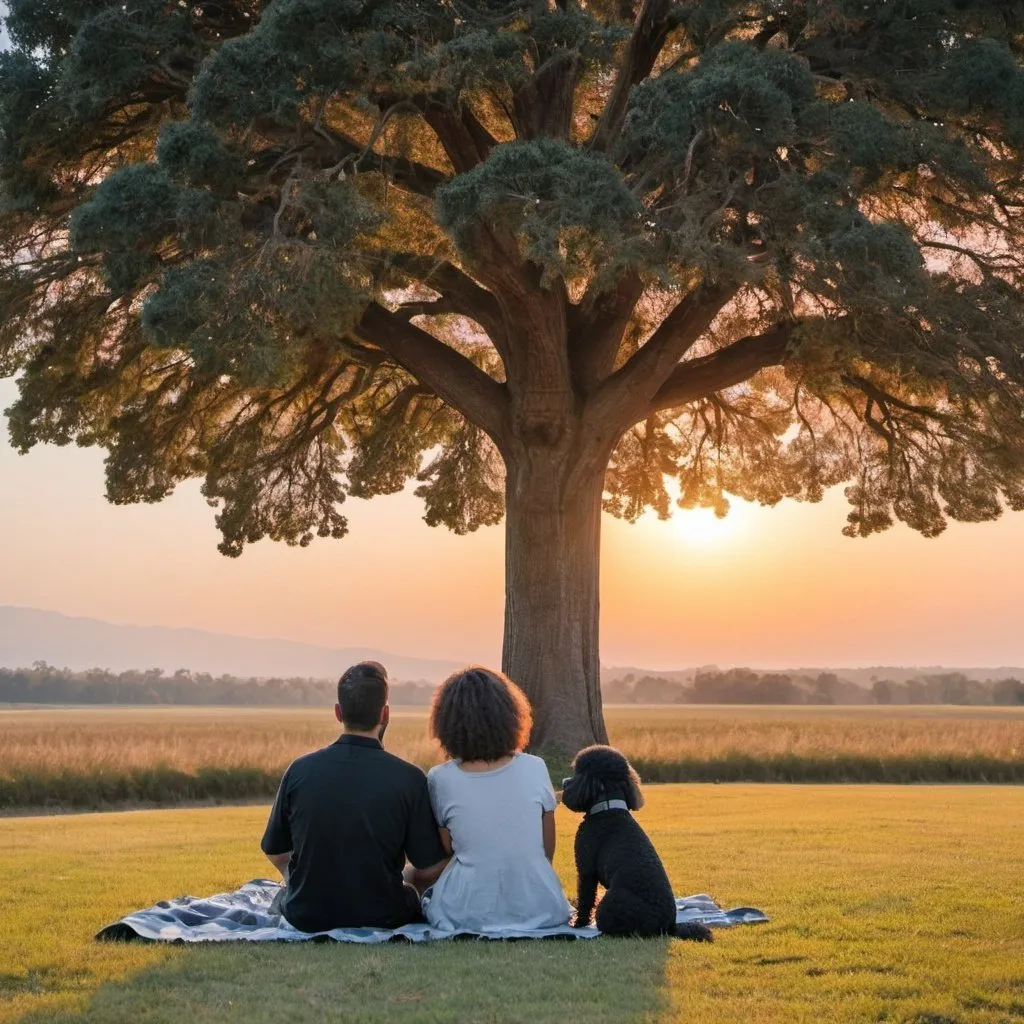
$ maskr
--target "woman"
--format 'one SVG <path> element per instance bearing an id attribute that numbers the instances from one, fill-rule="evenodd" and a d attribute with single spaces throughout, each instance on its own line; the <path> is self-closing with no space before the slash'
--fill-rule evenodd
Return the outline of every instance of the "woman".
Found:
<path id="1" fill-rule="evenodd" d="M 439 929 L 484 932 L 510 928 L 529 930 L 566 925 L 571 909 L 550 863 L 555 851 L 554 809 L 557 804 L 544 761 L 523 752 L 533 722 L 530 706 L 522 691 L 502 674 L 478 667 L 453 674 L 437 689 L 432 707 L 429 727 L 450 760 L 430 770 L 428 780 L 432 806 L 440 828 L 441 840 L 450 858 L 424 904 L 428 922 Z M 413 882 L 421 887 L 433 881 L 429 872 L 413 872 Z"/>

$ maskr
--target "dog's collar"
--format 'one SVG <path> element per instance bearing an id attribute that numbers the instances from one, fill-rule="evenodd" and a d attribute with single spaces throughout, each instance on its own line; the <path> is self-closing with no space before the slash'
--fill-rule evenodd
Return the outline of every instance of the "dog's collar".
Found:
<path id="1" fill-rule="evenodd" d="M 629 810 L 628 804 L 624 800 L 618 799 L 604 800 L 595 804 L 588 810 L 587 815 L 591 815 L 612 809 Z"/>

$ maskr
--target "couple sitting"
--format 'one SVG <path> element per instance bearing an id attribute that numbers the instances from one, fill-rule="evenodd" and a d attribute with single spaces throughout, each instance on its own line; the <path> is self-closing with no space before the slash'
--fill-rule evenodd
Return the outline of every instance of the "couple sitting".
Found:
<path id="1" fill-rule="evenodd" d="M 368 661 L 351 667 L 340 679 L 335 714 L 345 730 L 334 744 L 297 759 L 284 773 L 261 846 L 287 883 L 279 908 L 286 922 L 308 933 L 348 927 L 394 928 L 424 920 L 441 930 L 483 932 L 509 927 L 530 930 L 566 925 L 571 911 L 551 863 L 555 847 L 554 810 L 557 802 L 543 760 L 522 752 L 530 732 L 533 714 L 522 691 L 501 674 L 475 667 L 451 676 L 437 691 L 430 715 L 430 730 L 450 759 L 427 773 L 383 750 L 381 743 L 389 718 L 387 675 L 380 664 Z M 423 911 L 419 894 L 432 885 Z"/>

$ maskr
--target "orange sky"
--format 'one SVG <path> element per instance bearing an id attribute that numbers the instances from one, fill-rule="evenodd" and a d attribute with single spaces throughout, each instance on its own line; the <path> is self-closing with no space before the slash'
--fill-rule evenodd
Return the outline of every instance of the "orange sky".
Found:
<path id="1" fill-rule="evenodd" d="M 409 655 L 498 662 L 502 616 L 502 528 L 492 528 L 461 538 L 422 523 L 420 502 L 409 494 L 347 503 L 352 532 L 343 542 L 316 542 L 305 551 L 263 541 L 234 561 L 217 554 L 212 512 L 191 484 L 158 506 L 112 507 L 103 498 L 101 452 L 46 448 L 21 458 L 7 446 L 5 424 L 0 458 L 0 604 L 24 605 L 119 622 L 188 626 L 255 636 L 277 636 L 331 645 L 366 645 Z M 840 492 L 816 506 L 788 503 L 771 510 L 741 504 L 721 525 L 707 512 L 686 513 L 665 524 L 652 517 L 633 526 L 605 518 L 602 589 L 602 662 L 666 668 L 708 663 L 768 666 L 897 664 L 1024 665 L 1024 614 L 1019 596 L 1024 573 L 1024 514 L 1009 514 L 996 524 L 954 525 L 937 540 L 925 540 L 902 527 L 862 542 L 841 537 L 846 505 Z M 14 399 L 14 385 L 0 381 L 0 409 Z"/>

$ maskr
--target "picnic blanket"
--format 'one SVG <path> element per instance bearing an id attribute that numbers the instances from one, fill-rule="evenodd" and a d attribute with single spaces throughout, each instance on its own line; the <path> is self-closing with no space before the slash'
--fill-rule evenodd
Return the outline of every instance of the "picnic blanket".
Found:
<path id="1" fill-rule="evenodd" d="M 296 930 L 270 908 L 281 887 L 280 883 L 264 879 L 255 879 L 230 892 L 204 897 L 184 896 L 160 902 L 149 908 L 131 914 L 99 931 L 95 938 L 102 940 L 143 940 L 164 942 L 289 941 L 329 940 L 358 943 L 379 943 L 395 941 L 419 942 L 460 938 L 513 939 L 555 938 L 590 939 L 600 935 L 596 928 L 576 929 L 568 926 L 530 931 L 504 928 L 482 934 L 439 930 L 427 924 L 408 925 L 394 930 L 370 928 L 347 928 L 318 933 L 307 933 Z M 750 907 L 722 910 L 707 893 L 677 899 L 677 922 L 699 921 L 712 928 L 765 922 L 769 919 L 760 911 Z"/>

